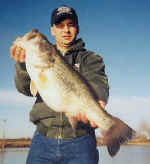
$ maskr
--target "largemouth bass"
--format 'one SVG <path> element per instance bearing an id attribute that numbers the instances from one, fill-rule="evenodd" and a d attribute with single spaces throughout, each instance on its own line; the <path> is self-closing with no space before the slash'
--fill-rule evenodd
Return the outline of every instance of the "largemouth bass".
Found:
<path id="1" fill-rule="evenodd" d="M 84 113 L 89 121 L 93 121 L 103 132 L 103 140 L 107 147 L 109 154 L 112 156 L 116 155 L 116 154 L 120 148 L 120 144 L 124 143 L 131 139 L 135 136 L 135 131 L 122 121 L 118 118 L 114 117 L 104 110 L 97 101 L 95 97 L 92 89 L 85 79 L 66 62 L 63 57 L 59 55 L 54 47 L 47 39 L 47 38 L 36 30 L 31 30 L 33 31 L 29 32 L 22 37 L 18 38 L 14 41 L 14 44 L 24 49 L 26 53 L 26 58 L 25 60 L 27 72 L 28 72 L 31 79 L 31 90 L 34 96 L 38 90 L 38 92 L 42 98 L 45 103 L 52 109 L 57 112 L 64 112 L 68 118 L 73 128 L 75 128 L 77 121 L 76 117 L 80 113 Z"/>

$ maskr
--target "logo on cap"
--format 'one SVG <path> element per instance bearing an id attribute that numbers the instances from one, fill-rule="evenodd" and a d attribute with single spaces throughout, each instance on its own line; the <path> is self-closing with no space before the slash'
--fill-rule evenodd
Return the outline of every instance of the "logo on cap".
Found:
<path id="1" fill-rule="evenodd" d="M 58 15 L 66 13 L 68 14 L 72 14 L 71 9 L 67 7 L 62 7 L 58 8 L 57 12 L 58 10 L 57 15 Z"/>

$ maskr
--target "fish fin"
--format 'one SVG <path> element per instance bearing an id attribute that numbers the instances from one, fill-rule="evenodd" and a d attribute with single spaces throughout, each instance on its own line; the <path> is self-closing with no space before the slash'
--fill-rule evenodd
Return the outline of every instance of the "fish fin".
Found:
<path id="1" fill-rule="evenodd" d="M 114 125 L 104 134 L 103 139 L 103 143 L 107 145 L 107 149 L 109 153 L 112 157 L 116 155 L 120 148 L 120 145 L 127 142 L 132 139 L 136 136 L 136 132 L 126 124 L 122 121 L 119 119 L 115 117 L 113 117 L 114 123 Z"/>
<path id="2" fill-rule="evenodd" d="M 115 140 L 111 143 L 110 142 L 107 146 L 107 149 L 111 157 L 114 157 L 120 149 L 120 143 L 116 140 Z"/>
<path id="3" fill-rule="evenodd" d="M 37 91 L 38 92 L 36 87 L 35 86 L 34 82 L 31 80 L 30 85 L 30 90 L 32 95 L 35 96 L 37 95 Z"/>
<path id="4" fill-rule="evenodd" d="M 42 71 L 38 73 L 38 80 L 39 84 L 42 89 L 46 89 L 48 87 L 49 83 L 48 79 L 44 72 Z"/>

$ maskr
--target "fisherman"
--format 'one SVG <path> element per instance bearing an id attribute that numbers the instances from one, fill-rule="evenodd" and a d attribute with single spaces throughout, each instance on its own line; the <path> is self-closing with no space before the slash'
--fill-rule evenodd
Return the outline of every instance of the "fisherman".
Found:
<path id="1" fill-rule="evenodd" d="M 96 146 L 96 142 L 95 129 L 97 126 L 94 122 L 90 122 L 84 114 L 79 114 L 77 118 L 78 122 L 77 126 L 75 130 L 73 130 L 66 116 L 62 113 L 56 113 L 46 105 L 38 93 L 36 95 L 36 101 L 30 113 L 30 119 L 36 126 L 36 130 L 33 137 L 27 159 L 27 164 L 54 164 L 58 163 L 65 164 L 98 164 L 99 154 Z M 55 39 L 56 43 L 55 47 L 60 55 L 75 69 L 82 75 L 93 88 L 95 92 L 97 100 L 99 104 L 104 110 L 108 100 L 109 94 L 109 90 L 108 81 L 107 77 L 105 73 L 105 66 L 102 57 L 89 50 L 85 49 L 85 45 L 82 39 L 76 39 L 79 32 L 79 28 L 78 17 L 75 10 L 68 6 L 61 6 L 61 7 L 54 9 L 51 16 L 51 25 L 50 30 L 52 35 Z M 17 90 L 23 94 L 28 96 L 32 96 L 30 89 L 30 84 L 31 80 L 26 70 L 25 64 L 25 60 L 26 54 L 25 50 L 19 47 L 12 45 L 10 49 L 10 55 L 16 62 L 15 66 L 16 70 L 15 82 Z"/>

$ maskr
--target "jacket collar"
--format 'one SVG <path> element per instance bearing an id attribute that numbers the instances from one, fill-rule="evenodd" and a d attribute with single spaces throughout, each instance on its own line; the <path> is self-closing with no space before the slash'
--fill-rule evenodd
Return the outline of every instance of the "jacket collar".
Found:
<path id="1" fill-rule="evenodd" d="M 66 53 L 65 56 L 67 55 L 67 56 L 71 54 L 79 51 L 84 49 L 85 44 L 81 38 L 80 38 L 76 40 Z M 61 53 L 58 49 L 57 51 L 61 54 Z M 56 44 L 55 47 L 56 49 Z"/>
<path id="2" fill-rule="evenodd" d="M 85 44 L 81 38 L 77 40 L 74 42 L 74 43 L 66 53 L 67 54 L 72 53 L 70 52 L 78 51 L 84 49 Z"/>

